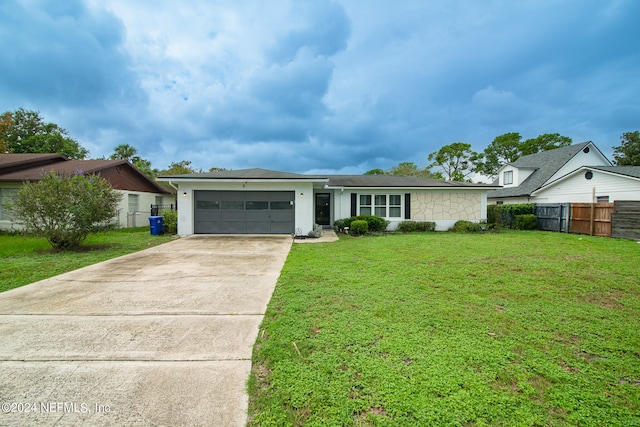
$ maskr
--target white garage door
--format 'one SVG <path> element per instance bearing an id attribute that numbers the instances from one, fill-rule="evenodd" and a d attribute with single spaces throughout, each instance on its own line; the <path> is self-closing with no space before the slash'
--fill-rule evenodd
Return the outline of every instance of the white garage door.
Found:
<path id="1" fill-rule="evenodd" d="M 293 234 L 295 226 L 294 192 L 263 192 L 249 191 L 245 192 L 229 191 L 195 191 L 194 230 L 196 234 Z"/>

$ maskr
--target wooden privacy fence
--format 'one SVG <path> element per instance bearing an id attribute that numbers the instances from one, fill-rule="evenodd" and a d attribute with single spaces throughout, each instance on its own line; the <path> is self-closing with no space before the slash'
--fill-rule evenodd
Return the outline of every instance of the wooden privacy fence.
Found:
<path id="1" fill-rule="evenodd" d="M 611 237 L 631 239 L 640 241 L 640 201 L 616 201 L 614 204 L 616 209 L 612 215 L 612 224 Z"/>
<path id="2" fill-rule="evenodd" d="M 598 236 L 611 236 L 611 216 L 614 211 L 614 203 L 571 203 L 571 223 L 569 231 L 572 233 L 593 235 Z"/>
<path id="3" fill-rule="evenodd" d="M 535 204 L 534 213 L 537 218 L 537 228 L 541 230 L 563 232 L 568 232 L 569 223 L 571 208 L 570 203 L 553 203 L 551 204 Z"/>
<path id="4" fill-rule="evenodd" d="M 539 204 L 535 206 L 534 213 L 537 218 L 537 228 L 541 230 L 553 231 L 631 239 L 640 241 L 640 201 L 617 201 L 613 203 L 561 203 Z"/>

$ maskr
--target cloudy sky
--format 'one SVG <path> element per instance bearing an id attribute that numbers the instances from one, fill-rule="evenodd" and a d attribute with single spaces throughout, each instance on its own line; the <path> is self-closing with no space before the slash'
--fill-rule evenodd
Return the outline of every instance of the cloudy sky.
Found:
<path id="1" fill-rule="evenodd" d="M 469 142 L 476 151 L 482 151 L 496 136 L 518 131 L 525 139 L 553 132 L 572 137 L 575 143 L 592 140 L 609 158 L 622 133 L 640 129 L 640 0 L 407 0 L 393 1 L 371 0 L 192 0 L 185 2 L 162 0 L 0 0 L 0 113 L 21 107 L 39 111 L 43 117 L 67 129 L 96 158 L 112 155 L 115 145 L 130 144 L 158 170 L 187 159 L 197 168 L 220 167 L 234 169 L 257 167 L 293 172 L 362 173 L 373 168 L 387 169 L 406 160 L 425 167 L 429 153 L 455 141 Z"/>

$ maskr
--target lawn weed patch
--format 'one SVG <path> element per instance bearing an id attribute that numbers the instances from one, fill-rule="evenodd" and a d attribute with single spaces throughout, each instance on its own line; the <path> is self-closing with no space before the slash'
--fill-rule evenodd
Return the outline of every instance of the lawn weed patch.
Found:
<path id="1" fill-rule="evenodd" d="M 255 344 L 250 392 L 250 423 L 257 425 L 519 425 L 590 426 L 613 425 L 640 425 L 640 340 L 638 330 L 640 315 L 640 249 L 635 242 L 555 233 L 510 231 L 496 234 L 429 233 L 342 239 L 332 244 L 294 245 L 283 269 Z"/>

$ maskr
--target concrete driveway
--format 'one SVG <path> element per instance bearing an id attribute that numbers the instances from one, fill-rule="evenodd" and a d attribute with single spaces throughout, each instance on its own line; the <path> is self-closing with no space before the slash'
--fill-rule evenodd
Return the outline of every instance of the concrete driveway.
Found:
<path id="1" fill-rule="evenodd" d="M 267 305 L 292 243 L 291 236 L 237 236 L 192 236 L 65 274 L 0 294 L 0 426 L 103 425 L 126 426 L 242 426 L 246 424 L 248 400 L 245 386 L 250 373 L 252 348 Z"/>

